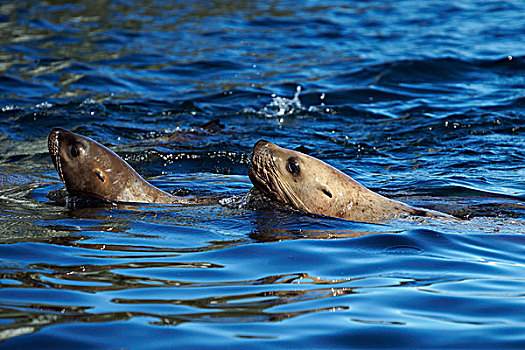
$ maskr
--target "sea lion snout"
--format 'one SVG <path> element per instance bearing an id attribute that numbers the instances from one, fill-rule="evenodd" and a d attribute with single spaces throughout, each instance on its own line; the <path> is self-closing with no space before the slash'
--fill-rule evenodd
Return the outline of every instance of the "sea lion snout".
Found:
<path id="1" fill-rule="evenodd" d="M 57 157 L 61 148 L 62 142 L 63 141 L 65 136 L 72 133 L 64 129 L 60 128 L 53 128 L 51 132 L 49 133 L 48 138 L 48 149 L 52 157 Z"/>
<path id="2" fill-rule="evenodd" d="M 62 166 L 63 160 L 63 153 L 61 150 L 63 145 L 63 141 L 64 135 L 70 132 L 61 128 L 54 128 L 49 134 L 47 138 L 47 147 L 51 156 L 51 159 L 60 178 L 64 182 L 65 182 L 63 170 Z"/>
<path id="3" fill-rule="evenodd" d="M 59 135 L 61 129 L 55 128 L 48 134 L 48 150 L 50 154 L 53 164 L 61 180 L 64 182 L 64 179 L 62 171 L 61 164 L 59 156 Z"/>
<path id="4" fill-rule="evenodd" d="M 259 173 L 263 170 L 265 162 L 265 158 L 267 157 L 268 153 L 267 147 L 272 143 L 268 141 L 261 139 L 255 143 L 249 157 L 250 159 L 249 174 L 250 178 L 251 178 Z"/>
<path id="5" fill-rule="evenodd" d="M 61 160 L 66 161 L 76 158 L 85 154 L 89 148 L 89 144 L 85 142 L 75 134 L 67 130 L 59 128 L 55 128 L 48 134 L 48 149 L 56 168 L 58 162 Z"/>
<path id="6" fill-rule="evenodd" d="M 253 148 L 256 149 L 262 147 L 268 147 L 266 146 L 270 144 L 270 142 L 269 141 L 263 139 L 259 140 L 255 143 L 255 144 Z"/>
<path id="7" fill-rule="evenodd" d="M 294 156 L 297 152 L 286 150 L 266 140 L 260 140 L 254 145 L 251 158 L 251 165 L 249 171 L 249 177 L 253 185 L 263 193 L 267 194 L 271 198 L 285 204 L 291 204 L 294 208 L 298 208 L 302 210 L 306 209 L 304 204 L 297 196 L 295 192 L 294 186 L 290 186 L 290 176 L 298 176 L 299 172 L 299 165 L 295 162 L 291 167 L 287 167 L 289 159 L 296 160 Z"/>
<path id="8" fill-rule="evenodd" d="M 250 162 L 252 166 L 255 162 L 257 162 L 257 158 L 264 150 L 268 148 L 268 147 L 271 143 L 270 142 L 263 139 L 262 139 L 258 141 L 257 141 L 253 147 L 250 156 Z"/>
<path id="9" fill-rule="evenodd" d="M 276 177 L 268 174 L 275 171 L 275 164 L 271 157 L 270 146 L 276 146 L 269 141 L 260 139 L 262 140 L 257 141 L 253 147 L 250 157 L 249 178 L 254 186 L 271 197 L 279 196 L 279 194 L 275 187 L 276 183 Z"/>
<path id="10" fill-rule="evenodd" d="M 249 168 L 249 176 L 252 182 L 255 181 L 261 181 L 260 176 L 259 178 L 258 173 L 260 169 L 260 158 L 261 154 L 260 151 L 264 145 L 268 143 L 267 142 L 266 140 L 260 140 L 255 143 L 255 144 L 252 149 L 252 151 L 249 156 L 250 161 Z"/>

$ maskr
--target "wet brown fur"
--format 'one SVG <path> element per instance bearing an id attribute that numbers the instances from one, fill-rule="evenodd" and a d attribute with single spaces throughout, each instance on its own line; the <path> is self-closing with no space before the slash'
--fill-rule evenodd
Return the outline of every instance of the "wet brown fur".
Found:
<path id="1" fill-rule="evenodd" d="M 386 219 L 406 216 L 443 217 L 449 217 L 445 214 L 418 208 L 414 208 L 404 203 L 389 199 L 371 191 L 337 169 L 315 158 L 302 153 L 280 147 L 268 141 L 260 140 L 255 145 L 252 152 L 249 175 L 254 186 L 275 200 L 289 205 L 296 209 L 307 212 L 364 222 L 378 222 Z"/>
<path id="2" fill-rule="evenodd" d="M 146 181 L 120 157 L 106 147 L 87 137 L 59 128 L 54 128 L 48 136 L 48 148 L 54 165 L 60 178 L 64 183 L 68 192 L 74 195 L 90 196 L 113 202 L 138 203 L 194 203 L 196 199 L 185 197 L 176 197 L 152 185 Z"/>

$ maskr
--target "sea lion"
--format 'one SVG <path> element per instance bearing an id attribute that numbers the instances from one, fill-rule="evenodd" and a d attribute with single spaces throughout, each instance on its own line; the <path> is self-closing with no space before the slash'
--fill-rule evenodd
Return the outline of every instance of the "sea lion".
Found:
<path id="1" fill-rule="evenodd" d="M 48 137 L 48 148 L 55 168 L 60 178 L 64 183 L 67 190 L 71 195 L 75 195 L 99 198 L 105 201 L 128 203 L 154 203 L 195 204 L 201 199 L 190 197 L 180 197 L 174 196 L 152 185 L 143 179 L 135 170 L 116 154 L 104 146 L 89 138 L 60 128 L 53 128 Z"/>
<path id="2" fill-rule="evenodd" d="M 299 152 L 283 148 L 264 140 L 260 140 L 253 147 L 249 177 L 254 187 L 258 189 L 270 197 L 295 209 L 311 213 L 342 218 L 355 221 L 366 222 L 376 222 L 391 218 L 410 216 L 440 217 L 444 218 L 449 216 L 445 214 L 425 209 L 415 208 L 401 202 L 392 200 L 373 192 L 342 172 L 318 159 Z"/>

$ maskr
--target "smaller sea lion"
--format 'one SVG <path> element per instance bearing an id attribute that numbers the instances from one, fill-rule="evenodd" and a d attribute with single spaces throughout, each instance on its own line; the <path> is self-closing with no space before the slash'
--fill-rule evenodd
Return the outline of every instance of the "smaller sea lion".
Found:
<path id="1" fill-rule="evenodd" d="M 445 214 L 425 209 L 415 208 L 401 202 L 389 199 L 371 191 L 340 171 L 318 159 L 302 153 L 280 147 L 268 141 L 260 140 L 253 147 L 249 177 L 255 187 L 270 197 L 295 209 L 311 213 L 324 215 L 364 222 L 378 222 L 386 219 L 413 215 L 416 216 L 452 218 Z"/>
<path id="2" fill-rule="evenodd" d="M 48 147 L 53 163 L 58 174 L 70 194 L 98 198 L 111 202 L 136 203 L 162 203 L 187 204 L 200 202 L 200 199 L 189 197 L 180 197 L 174 196 L 152 185 L 143 179 L 137 172 L 115 153 L 92 139 L 60 128 L 53 128 L 48 137 Z"/>

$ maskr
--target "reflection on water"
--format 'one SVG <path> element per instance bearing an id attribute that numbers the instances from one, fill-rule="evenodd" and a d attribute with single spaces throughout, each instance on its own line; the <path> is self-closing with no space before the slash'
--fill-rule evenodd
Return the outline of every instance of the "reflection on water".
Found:
<path id="1" fill-rule="evenodd" d="M 39 305 L 29 305 L 9 303 L 9 307 L 4 307 L 2 313 L 14 321 L 4 326 L 1 333 L 3 339 L 37 331 L 39 328 L 53 324 L 65 323 L 73 321 L 83 323 L 101 323 L 146 316 L 154 320 L 151 324 L 162 325 L 175 325 L 186 322 L 225 323 L 249 322 L 276 322 L 310 313 L 346 310 L 348 306 L 335 306 L 297 311 L 269 312 L 265 310 L 284 305 L 289 305 L 339 296 L 352 293 L 352 288 L 339 287 L 296 290 L 297 286 L 292 290 L 266 291 L 192 299 L 123 299 L 115 298 L 110 301 L 118 309 L 120 305 L 125 305 L 128 311 L 121 311 L 93 313 L 88 306 Z M 304 275 L 298 276 L 273 276 L 255 281 L 242 281 L 216 284 L 215 287 L 241 286 L 273 284 L 297 284 L 304 285 L 307 279 L 307 284 L 316 283 L 317 279 Z M 215 285 L 205 285 L 181 284 L 185 288 L 211 288 Z M 166 310 L 160 314 L 143 311 L 142 310 L 158 310 Z M 320 281 L 321 284 L 341 283 L 341 281 Z M 104 291 L 93 286 L 90 293 Z M 9 294 L 4 292 L 4 296 L 9 300 Z M 34 297 L 38 297 L 38 293 L 34 293 Z"/>

